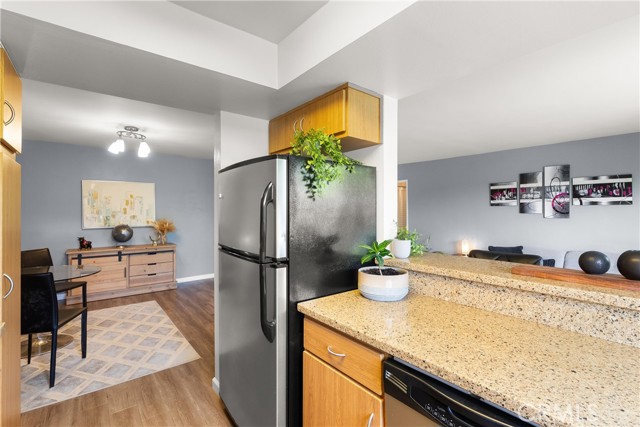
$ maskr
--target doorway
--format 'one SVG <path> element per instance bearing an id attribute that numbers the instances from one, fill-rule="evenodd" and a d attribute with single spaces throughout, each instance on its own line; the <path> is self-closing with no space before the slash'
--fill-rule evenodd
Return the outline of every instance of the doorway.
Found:
<path id="1" fill-rule="evenodd" d="M 398 228 L 401 227 L 408 228 L 408 180 L 402 180 L 398 181 L 397 190 L 397 204 L 398 202 L 397 215 L 398 215 L 397 224 Z"/>

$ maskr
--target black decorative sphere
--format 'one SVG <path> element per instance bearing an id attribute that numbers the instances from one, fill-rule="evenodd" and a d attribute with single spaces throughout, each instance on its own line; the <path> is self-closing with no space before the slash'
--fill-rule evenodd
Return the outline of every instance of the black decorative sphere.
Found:
<path id="1" fill-rule="evenodd" d="M 602 274 L 606 273 L 609 269 L 611 264 L 608 256 L 603 253 L 596 251 L 587 251 L 580 255 L 578 262 L 580 267 L 585 273 L 590 274 Z"/>
<path id="2" fill-rule="evenodd" d="M 618 269 L 623 276 L 628 279 L 633 280 L 640 280 L 640 250 L 629 250 L 622 253 L 618 259 L 617 264 Z"/>
<path id="3" fill-rule="evenodd" d="M 118 242 L 123 243 L 128 241 L 132 238 L 133 234 L 133 230 L 129 225 L 121 224 L 114 227 L 112 231 L 112 238 Z"/>

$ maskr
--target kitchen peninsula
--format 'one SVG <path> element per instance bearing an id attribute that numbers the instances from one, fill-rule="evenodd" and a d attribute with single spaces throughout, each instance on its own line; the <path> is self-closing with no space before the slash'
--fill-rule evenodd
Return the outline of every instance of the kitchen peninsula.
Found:
<path id="1" fill-rule="evenodd" d="M 305 315 L 363 343 L 433 374 L 544 426 L 640 426 L 640 339 L 640 292 L 610 289 L 510 275 L 511 264 L 443 255 L 430 254 L 409 261 L 391 260 L 387 263 L 410 270 L 410 293 L 403 301 L 383 303 L 366 300 L 356 290 L 299 304 L 298 309 Z"/>

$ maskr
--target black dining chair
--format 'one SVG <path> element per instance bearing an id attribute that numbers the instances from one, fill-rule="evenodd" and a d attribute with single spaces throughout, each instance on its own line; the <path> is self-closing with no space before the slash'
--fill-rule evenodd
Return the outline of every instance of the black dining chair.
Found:
<path id="1" fill-rule="evenodd" d="M 51 332 L 50 376 L 49 380 L 50 388 L 55 385 L 55 376 L 57 345 L 58 329 L 81 314 L 81 344 L 82 358 L 86 358 L 87 336 L 87 315 L 86 292 L 86 281 L 83 287 L 83 303 L 81 308 L 58 308 L 57 293 L 52 273 L 46 273 L 21 275 L 21 334 L 28 334 L 27 355 L 27 364 L 31 363 L 32 341 L 32 334 Z"/>
<path id="2" fill-rule="evenodd" d="M 48 266 L 53 266 L 52 258 L 48 248 L 41 248 L 35 249 L 21 251 L 21 268 Z M 88 282 L 84 281 L 75 281 L 69 280 L 67 281 L 61 281 L 55 282 L 56 290 L 58 293 L 67 291 L 81 286 L 85 286 Z"/>

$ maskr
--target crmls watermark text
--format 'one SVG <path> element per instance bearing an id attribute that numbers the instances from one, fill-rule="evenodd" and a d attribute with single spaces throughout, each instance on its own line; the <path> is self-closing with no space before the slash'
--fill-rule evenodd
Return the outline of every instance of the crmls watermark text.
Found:
<path id="1" fill-rule="evenodd" d="M 599 416 L 597 408 L 595 404 L 568 404 L 564 405 L 558 404 L 553 404 L 531 405 L 525 404 L 518 409 L 517 413 L 520 418 L 544 425 L 550 424 L 552 421 L 564 423 L 577 427 L 585 425 L 588 420 L 591 426 L 595 420 L 606 420 L 606 413 Z"/>

